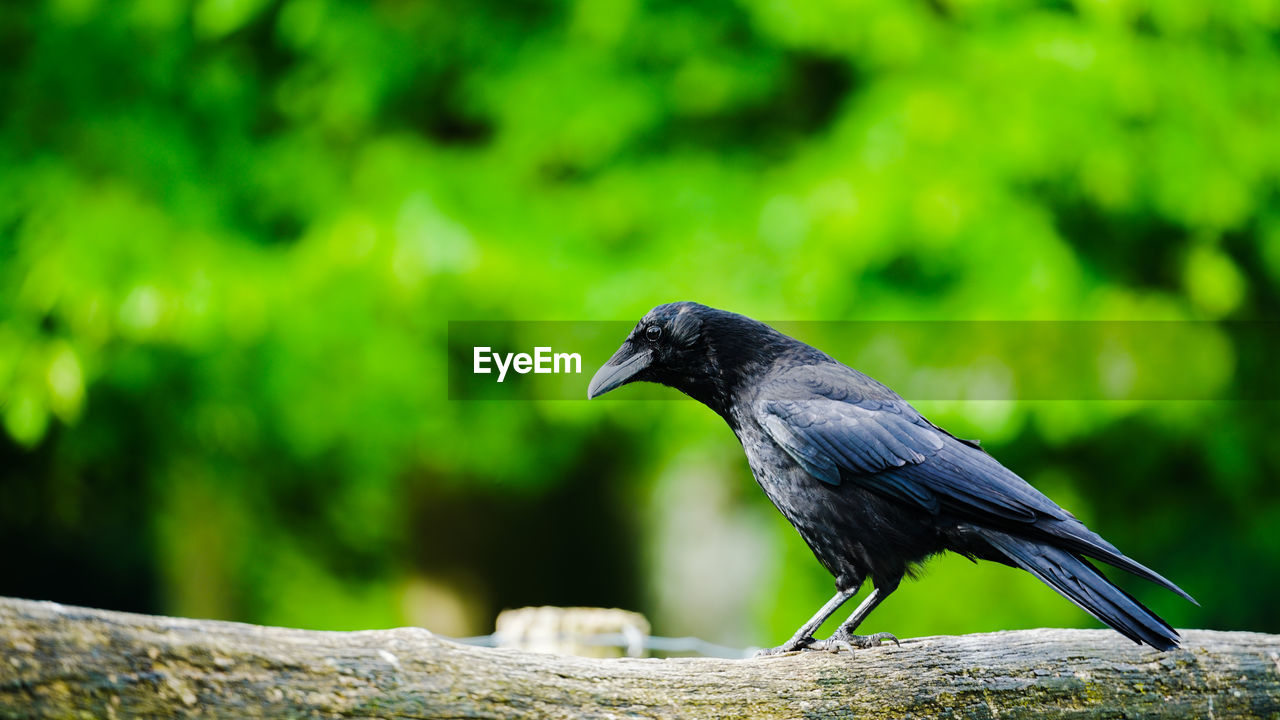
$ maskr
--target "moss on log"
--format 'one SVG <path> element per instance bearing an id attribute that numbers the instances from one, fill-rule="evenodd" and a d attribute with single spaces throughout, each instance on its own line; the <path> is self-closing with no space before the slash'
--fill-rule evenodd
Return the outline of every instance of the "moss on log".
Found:
<path id="1" fill-rule="evenodd" d="M 92 610 L 43 602 L 0 598 L 0 718 L 253 717 L 377 718 L 658 717 L 801 717 L 1108 718 L 1127 717 L 1280 718 L 1280 637 L 1246 632 L 1186 631 L 1187 648 L 1164 654 L 1133 644 L 1111 631 L 1039 630 L 918 639 L 850 654 L 811 653 L 738 661 L 712 659 L 591 659 L 462 646 L 413 628 L 357 632 L 321 632 Z"/>

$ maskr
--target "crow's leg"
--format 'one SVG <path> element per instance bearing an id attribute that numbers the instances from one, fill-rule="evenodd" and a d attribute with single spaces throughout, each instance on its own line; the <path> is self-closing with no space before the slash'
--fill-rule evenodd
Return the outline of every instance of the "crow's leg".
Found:
<path id="1" fill-rule="evenodd" d="M 851 590 L 840 590 L 809 620 L 783 645 L 773 648 L 764 649 L 756 652 L 755 657 L 779 654 L 804 649 L 815 642 L 813 635 L 823 623 L 857 592 L 857 586 Z"/>
<path id="2" fill-rule="evenodd" d="M 849 650 L 879 646 L 883 641 L 891 641 L 899 645 L 898 639 L 892 634 L 884 632 L 866 636 L 854 635 L 854 631 L 873 610 L 897 588 L 896 582 L 891 585 L 875 587 L 870 595 L 860 604 L 846 621 L 827 639 L 820 641 L 814 641 L 806 645 L 808 649 L 837 652 L 842 649 Z"/>

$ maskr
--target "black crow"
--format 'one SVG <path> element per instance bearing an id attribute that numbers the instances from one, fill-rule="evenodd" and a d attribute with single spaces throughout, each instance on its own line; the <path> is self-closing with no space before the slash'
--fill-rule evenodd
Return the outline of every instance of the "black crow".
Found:
<path id="1" fill-rule="evenodd" d="M 895 638 L 887 633 L 857 637 L 853 632 L 917 564 L 944 550 L 1022 568 L 1124 636 L 1164 651 L 1178 647 L 1181 638 L 1170 625 L 1102 575 L 1086 557 L 1115 566 L 1167 588 L 1194 603 L 1194 599 L 1164 577 L 1129 558 L 979 447 L 934 425 L 886 386 L 820 351 L 749 318 L 687 301 L 657 306 L 642 318 L 616 353 L 592 378 L 587 393 L 591 399 L 630 382 L 649 381 L 675 388 L 719 413 L 740 440 L 757 483 L 802 537 L 822 565 L 834 575 L 837 592 L 788 642 L 765 653 L 872 646 Z M 817 642 L 812 634 L 870 578 L 874 590 L 829 639 Z"/>

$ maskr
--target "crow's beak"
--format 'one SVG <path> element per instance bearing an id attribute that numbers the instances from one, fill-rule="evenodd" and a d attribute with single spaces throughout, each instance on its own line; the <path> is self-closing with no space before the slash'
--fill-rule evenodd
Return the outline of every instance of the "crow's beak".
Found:
<path id="1" fill-rule="evenodd" d="M 588 398 L 592 399 L 631 381 L 635 375 L 649 366 L 652 360 L 651 351 L 647 348 L 636 348 L 628 341 L 595 373 L 588 386 Z"/>

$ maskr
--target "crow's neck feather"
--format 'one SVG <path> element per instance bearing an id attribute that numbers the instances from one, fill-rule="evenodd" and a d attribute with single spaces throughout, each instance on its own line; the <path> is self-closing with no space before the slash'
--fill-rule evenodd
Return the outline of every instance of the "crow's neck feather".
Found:
<path id="1" fill-rule="evenodd" d="M 732 426 L 737 425 L 731 410 L 741 390 L 765 375 L 778 359 L 802 344 L 759 322 L 725 312 L 726 318 L 714 317 L 705 321 L 702 332 L 706 353 L 702 366 L 682 379 L 678 387 L 684 393 L 701 402 L 720 415 Z"/>

